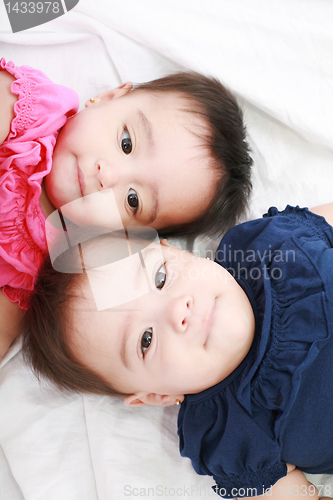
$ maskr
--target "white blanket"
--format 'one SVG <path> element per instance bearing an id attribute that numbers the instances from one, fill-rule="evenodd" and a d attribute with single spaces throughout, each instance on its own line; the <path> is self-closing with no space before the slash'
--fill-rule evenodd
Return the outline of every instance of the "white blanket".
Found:
<path id="1" fill-rule="evenodd" d="M 136 82 L 146 81 L 183 68 L 193 69 L 217 77 L 237 95 L 244 110 L 254 159 L 254 188 L 248 218 L 260 217 L 272 204 L 281 209 L 288 203 L 310 206 L 332 201 L 333 155 L 333 3 L 326 0 L 161 0 L 80 0 L 79 4 L 67 14 L 45 25 L 17 34 L 11 33 L 4 5 L 0 2 L 0 55 L 18 65 L 27 64 L 42 70 L 53 80 L 74 88 L 79 94 L 82 105 L 90 97 L 128 80 Z M 195 475 L 188 460 L 179 457 L 176 431 L 177 408 L 127 409 L 119 398 L 61 394 L 49 385 L 38 382 L 23 363 L 18 341 L 2 362 L 0 372 L 0 500 L 104 500 L 126 498 L 210 497 L 212 480 Z M 316 477 L 317 484 L 321 484 L 328 478 Z"/>

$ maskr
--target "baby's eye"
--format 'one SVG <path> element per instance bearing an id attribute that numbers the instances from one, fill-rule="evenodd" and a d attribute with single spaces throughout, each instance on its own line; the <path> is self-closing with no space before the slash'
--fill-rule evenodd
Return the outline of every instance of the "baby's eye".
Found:
<path id="1" fill-rule="evenodd" d="M 132 150 L 132 141 L 128 131 L 125 129 L 121 137 L 121 147 L 123 151 L 126 155 L 130 154 Z"/>
<path id="2" fill-rule="evenodd" d="M 138 209 L 139 205 L 139 199 L 138 195 L 135 190 L 131 188 L 132 189 L 129 189 L 127 196 L 127 202 L 130 208 L 133 209 L 134 209 L 134 213 L 136 213 Z"/>
<path id="3" fill-rule="evenodd" d="M 164 263 L 158 270 L 155 276 L 155 285 L 157 289 L 162 289 L 164 286 L 166 282 L 166 269 Z"/>
<path id="4" fill-rule="evenodd" d="M 141 350 L 143 355 L 143 357 L 148 349 L 149 349 L 150 343 L 151 345 L 153 333 L 152 328 L 148 328 L 143 334 L 141 338 Z"/>

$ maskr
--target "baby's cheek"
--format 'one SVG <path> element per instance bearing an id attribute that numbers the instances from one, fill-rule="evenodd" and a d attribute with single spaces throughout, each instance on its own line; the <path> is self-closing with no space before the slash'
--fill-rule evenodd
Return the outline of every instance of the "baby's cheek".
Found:
<path id="1" fill-rule="evenodd" d="M 78 226 L 88 226 L 86 225 L 101 226 L 107 228 L 112 231 L 120 230 L 124 228 L 121 218 L 112 190 L 108 190 L 97 192 L 77 199 L 67 204 L 61 208 L 63 215 Z"/>

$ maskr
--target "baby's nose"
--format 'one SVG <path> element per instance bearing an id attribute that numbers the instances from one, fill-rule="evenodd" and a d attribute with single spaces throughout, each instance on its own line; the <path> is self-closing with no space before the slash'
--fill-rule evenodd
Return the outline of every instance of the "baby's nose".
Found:
<path id="1" fill-rule="evenodd" d="M 114 187 L 119 181 L 119 171 L 117 167 L 104 160 L 100 160 L 97 165 L 97 178 L 100 184 L 100 189 L 106 189 Z"/>
<path id="2" fill-rule="evenodd" d="M 167 312 L 167 316 L 172 325 L 173 329 L 178 333 L 184 333 L 187 329 L 188 325 L 188 321 L 192 311 L 193 300 L 191 296 L 184 295 L 184 296 L 179 297 L 170 302 L 169 307 Z"/>

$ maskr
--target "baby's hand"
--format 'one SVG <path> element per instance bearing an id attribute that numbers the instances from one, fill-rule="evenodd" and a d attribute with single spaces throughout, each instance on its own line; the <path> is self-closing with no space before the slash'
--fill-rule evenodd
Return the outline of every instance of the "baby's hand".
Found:
<path id="1" fill-rule="evenodd" d="M 267 494 L 271 500 L 278 500 L 289 499 L 291 493 L 294 497 L 298 495 L 304 500 L 317 500 L 319 497 L 318 491 L 315 486 L 308 481 L 303 472 L 302 472 L 293 465 L 287 464 L 287 475 L 276 482 L 271 489 L 272 495 Z M 267 495 L 262 495 L 261 498 L 265 497 Z"/>
<path id="2" fill-rule="evenodd" d="M 306 479 L 305 474 L 291 464 L 287 464 L 287 475 L 283 477 L 279 480 L 263 494 L 256 497 L 250 497 L 239 499 L 240 500 L 256 500 L 290 500 L 290 497 L 294 498 L 299 495 L 300 500 L 318 500 L 319 496 L 317 488 Z"/>

